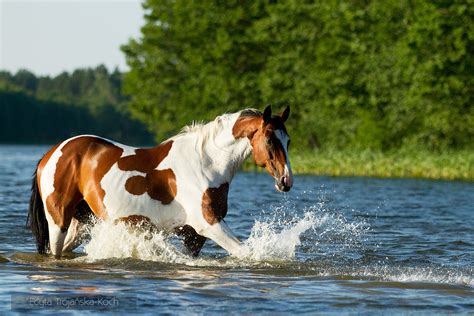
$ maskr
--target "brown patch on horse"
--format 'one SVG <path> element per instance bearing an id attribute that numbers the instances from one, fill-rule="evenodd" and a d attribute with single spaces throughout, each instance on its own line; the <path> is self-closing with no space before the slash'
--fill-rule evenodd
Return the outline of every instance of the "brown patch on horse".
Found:
<path id="1" fill-rule="evenodd" d="M 119 169 L 123 171 L 139 171 L 147 174 L 144 176 L 137 175 L 126 180 L 125 188 L 128 192 L 134 195 L 143 195 L 146 191 L 152 199 L 160 201 L 164 204 L 168 204 L 173 201 L 177 191 L 175 174 L 171 169 L 159 170 L 155 169 L 168 154 L 174 141 L 169 141 L 156 147 L 148 149 L 137 149 L 134 155 L 123 157 L 118 162 Z"/>
<path id="2" fill-rule="evenodd" d="M 100 181 L 113 164 L 118 160 L 124 150 L 103 139 L 90 136 L 84 136 L 72 140 L 65 144 L 61 150 L 62 154 L 58 160 L 54 176 L 54 191 L 46 199 L 46 203 L 47 209 L 53 220 L 64 232 L 67 229 L 74 214 L 77 206 L 83 198 L 88 204 L 97 217 L 104 219 L 106 217 L 103 202 L 104 192 L 100 185 Z"/>
<path id="3" fill-rule="evenodd" d="M 151 170 L 145 177 L 140 175 L 131 177 L 126 182 L 125 187 L 128 192 L 134 195 L 141 195 L 147 192 L 150 197 L 155 200 L 158 200 L 164 204 L 169 204 L 173 201 L 177 191 L 176 180 L 174 172 L 170 169 L 163 170 Z"/>
<path id="4" fill-rule="evenodd" d="M 171 203 L 176 195 L 177 189 L 176 182 L 176 178 L 174 173 L 170 168 L 165 170 L 154 170 L 147 174 L 146 178 L 148 183 L 148 193 L 151 198 L 157 200 L 161 201 L 163 204 L 167 204 Z"/>
<path id="5" fill-rule="evenodd" d="M 246 137 L 252 140 L 252 138 L 262 124 L 263 120 L 262 115 L 254 114 L 256 115 L 241 115 L 236 121 L 232 129 L 232 133 L 235 139 Z"/>
<path id="6" fill-rule="evenodd" d="M 141 195 L 147 192 L 147 182 L 145 177 L 137 175 L 138 176 L 133 176 L 127 179 L 126 184 L 125 182 L 125 187 L 128 192 L 134 195 Z"/>
<path id="7" fill-rule="evenodd" d="M 106 193 L 101 186 L 100 182 L 105 175 L 121 156 L 124 150 L 105 140 L 97 138 L 89 144 L 86 155 L 83 157 L 82 162 L 80 187 L 85 199 L 98 218 L 105 219 L 107 216 L 103 201 Z"/>
<path id="8" fill-rule="evenodd" d="M 197 257 L 203 246 L 207 238 L 198 234 L 197 233 L 193 227 L 188 225 L 184 225 L 175 229 L 175 233 L 179 236 L 185 237 L 184 238 L 184 244 L 189 251 L 191 252 L 192 256 Z"/>
<path id="9" fill-rule="evenodd" d="M 203 193 L 202 204 L 202 213 L 205 220 L 211 225 L 216 223 L 220 221 L 224 218 L 227 213 L 228 206 L 227 204 L 227 200 L 229 188 L 229 183 L 225 183 L 216 188 L 209 188 Z"/>
<path id="10" fill-rule="evenodd" d="M 162 160 L 167 156 L 172 146 L 173 141 L 169 141 L 153 148 L 141 149 L 135 149 L 135 155 L 128 156 L 121 158 L 118 162 L 118 166 L 120 170 L 125 171 L 137 171 L 145 173 L 148 173 L 157 167 Z"/>
<path id="11" fill-rule="evenodd" d="M 124 223 L 128 226 L 139 229 L 139 230 L 153 232 L 158 231 L 158 229 L 156 225 L 147 217 L 142 215 L 129 215 L 131 216 L 121 217 L 114 220 L 114 224 L 123 223 Z"/>

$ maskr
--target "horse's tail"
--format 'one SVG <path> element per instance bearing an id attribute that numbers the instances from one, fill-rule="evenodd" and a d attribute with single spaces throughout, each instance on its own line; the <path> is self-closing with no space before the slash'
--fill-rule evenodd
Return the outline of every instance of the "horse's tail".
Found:
<path id="1" fill-rule="evenodd" d="M 37 168 L 36 168 L 33 176 L 30 201 L 29 206 L 29 211 L 27 219 L 27 226 L 29 226 L 33 234 L 36 239 L 37 249 L 38 253 L 45 254 L 49 246 L 49 235 L 48 226 L 43 203 L 41 197 L 38 187 L 37 174 Z"/>

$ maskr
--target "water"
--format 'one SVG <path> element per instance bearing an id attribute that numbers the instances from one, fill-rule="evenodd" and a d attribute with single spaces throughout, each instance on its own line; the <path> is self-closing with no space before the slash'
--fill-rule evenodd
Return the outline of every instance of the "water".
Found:
<path id="1" fill-rule="evenodd" d="M 288 195 L 275 192 L 272 181 L 267 174 L 238 174 L 231 187 L 227 223 L 244 243 L 244 251 L 239 258 L 231 257 L 209 240 L 198 259 L 186 255 L 178 239 L 157 233 L 144 235 L 128 231 L 122 226 L 112 226 L 102 223 L 92 228 L 92 241 L 78 250 L 79 254 L 68 259 L 58 260 L 36 254 L 30 232 L 24 227 L 32 173 L 37 161 L 48 148 L 37 146 L 0 146 L 0 281 L 0 309 L 5 312 L 11 311 L 11 298 L 23 295 L 75 296 L 90 295 L 104 295 L 116 297 L 121 303 L 119 312 L 149 312 L 202 314 L 209 313 L 267 314 L 340 312 L 345 313 L 389 312 L 403 313 L 472 313 L 474 309 L 474 183 L 438 181 L 296 176 L 294 189 Z M 97 308 L 69 308 L 68 313 L 99 312 Z M 100 312 L 115 313 L 117 309 L 104 307 Z M 37 307 L 37 313 L 50 313 L 50 309 Z"/>

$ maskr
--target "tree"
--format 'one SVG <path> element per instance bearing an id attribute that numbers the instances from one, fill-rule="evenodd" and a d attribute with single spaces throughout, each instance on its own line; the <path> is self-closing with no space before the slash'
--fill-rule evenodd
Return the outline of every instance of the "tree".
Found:
<path id="1" fill-rule="evenodd" d="M 367 148 L 387 151 L 403 146 L 428 148 L 434 150 L 470 147 L 474 137 L 473 72 L 474 6 L 463 2 L 429 1 L 306 1 L 291 1 L 211 2 L 148 0 L 144 2 L 145 20 L 141 38 L 132 40 L 122 47 L 131 70 L 125 75 L 124 92 L 131 97 L 130 107 L 133 114 L 148 125 L 160 139 L 173 133 L 183 125 L 195 120 L 210 119 L 223 112 L 249 107 L 261 108 L 268 103 L 279 105 L 292 104 L 292 117 L 288 122 L 294 144 L 300 148 Z"/>

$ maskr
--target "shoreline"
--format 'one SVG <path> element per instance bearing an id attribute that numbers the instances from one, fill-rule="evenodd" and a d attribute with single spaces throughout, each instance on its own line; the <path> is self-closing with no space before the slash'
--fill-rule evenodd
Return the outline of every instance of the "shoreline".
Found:
<path id="1" fill-rule="evenodd" d="M 473 182 L 474 178 L 474 150 L 467 150 L 449 151 L 441 153 L 435 153 L 424 150 L 406 150 L 386 152 L 368 150 L 322 151 L 314 150 L 295 153 L 289 152 L 294 175 L 310 175 L 336 177 L 368 177 L 384 179 L 390 178 L 397 179 L 457 180 Z M 251 157 L 243 166 L 243 171 L 260 171 L 252 166 Z"/>

